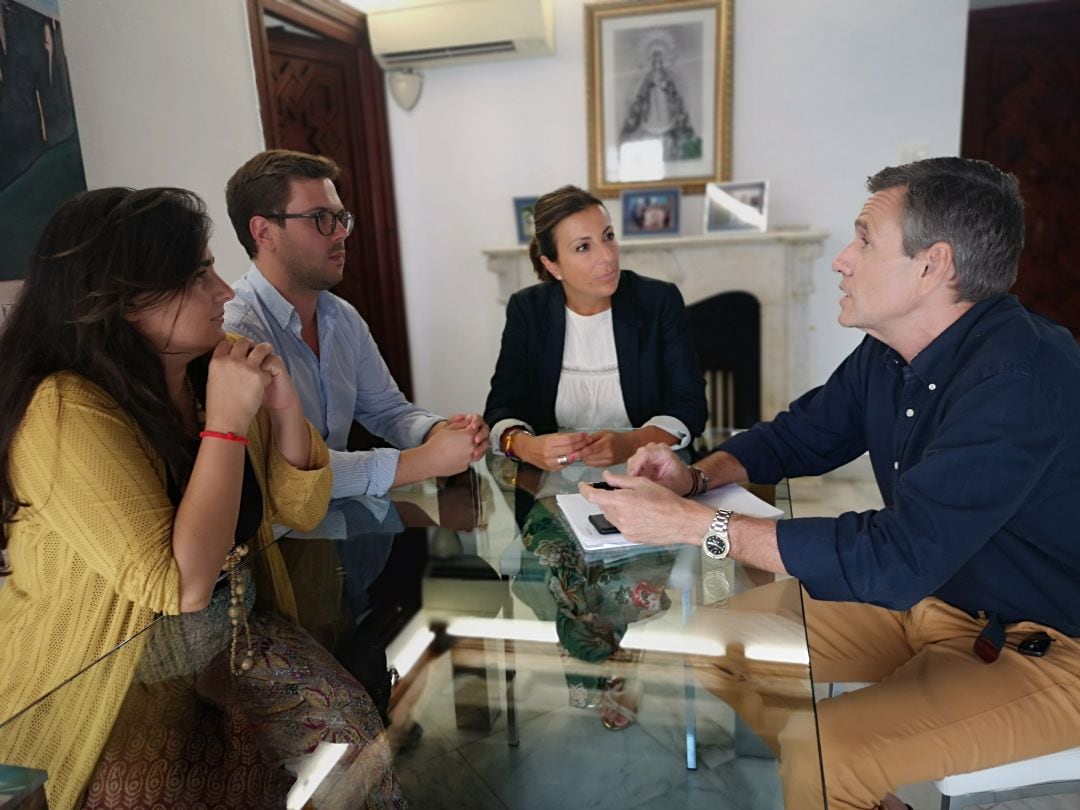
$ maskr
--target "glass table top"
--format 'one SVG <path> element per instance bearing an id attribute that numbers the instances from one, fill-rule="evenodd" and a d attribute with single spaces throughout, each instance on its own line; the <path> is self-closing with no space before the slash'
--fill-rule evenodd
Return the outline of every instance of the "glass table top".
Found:
<path id="1" fill-rule="evenodd" d="M 165 617 L 38 701 L 0 723 L 0 750 L 59 721 L 77 697 L 117 677 L 131 678 L 108 740 L 86 740 L 90 757 L 102 750 L 83 806 L 122 806 L 121 797 L 192 798 L 191 790 L 244 805 L 318 808 L 376 806 L 536 808 L 557 806 L 628 807 L 659 801 L 678 807 L 784 807 L 777 758 L 779 733 L 796 729 L 816 740 L 813 697 L 801 605 L 782 600 L 773 576 L 729 560 L 711 561 L 695 546 L 584 554 L 555 503 L 555 495 L 599 478 L 600 471 L 576 465 L 548 474 L 491 454 L 463 475 L 397 489 L 384 498 L 363 497 L 334 501 L 324 522 L 310 533 L 289 532 L 243 561 L 253 574 L 271 553 L 284 560 L 296 604 L 288 621 L 258 606 L 250 616 L 257 663 L 251 673 L 230 674 L 228 622 L 222 618 Z M 791 517 L 787 486 L 752 488 Z M 51 799 L 64 774 L 50 773 L 46 786 Z"/>

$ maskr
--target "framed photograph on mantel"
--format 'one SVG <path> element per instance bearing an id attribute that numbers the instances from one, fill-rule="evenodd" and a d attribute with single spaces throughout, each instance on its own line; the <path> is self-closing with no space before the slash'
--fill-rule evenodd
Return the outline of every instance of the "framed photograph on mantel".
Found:
<path id="1" fill-rule="evenodd" d="M 644 236 L 679 235 L 679 225 L 680 190 L 676 188 L 660 189 L 659 188 L 626 190 L 621 193 L 622 223 L 622 237 Z"/>
<path id="2" fill-rule="evenodd" d="M 768 180 L 755 180 L 724 183 L 711 183 L 706 186 L 704 205 L 704 231 L 706 235 L 721 234 L 739 231 L 766 231 L 767 224 Z"/>
<path id="3" fill-rule="evenodd" d="M 517 236 L 519 244 L 529 244 L 534 236 L 534 209 L 539 197 L 516 197 L 513 198 Z"/>
<path id="4" fill-rule="evenodd" d="M 707 182 L 727 179 L 731 174 L 732 0 L 619 0 L 585 5 L 587 106 L 591 190 L 601 196 L 615 196 L 623 189 L 679 185 L 684 193 L 700 193 Z"/>

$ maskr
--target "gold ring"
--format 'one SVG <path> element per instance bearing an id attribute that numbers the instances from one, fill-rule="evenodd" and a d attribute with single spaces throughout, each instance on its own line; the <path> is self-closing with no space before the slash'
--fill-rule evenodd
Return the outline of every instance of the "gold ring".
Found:
<path id="1" fill-rule="evenodd" d="M 561 466 L 565 466 L 569 463 L 569 459 L 566 455 L 562 455 L 556 459 L 557 463 Z"/>

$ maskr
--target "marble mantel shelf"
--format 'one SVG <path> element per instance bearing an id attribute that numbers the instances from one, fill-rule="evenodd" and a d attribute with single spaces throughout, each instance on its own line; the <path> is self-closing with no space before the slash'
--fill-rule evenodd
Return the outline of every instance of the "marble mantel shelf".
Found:
<path id="1" fill-rule="evenodd" d="M 714 237 L 688 237 L 620 240 L 621 265 L 645 275 L 675 282 L 688 305 L 728 291 L 745 291 L 755 296 L 761 305 L 762 386 L 761 397 L 762 418 L 770 418 L 809 387 L 807 374 L 808 300 L 814 289 L 814 264 L 822 255 L 828 232 L 818 229 L 733 234 Z M 513 292 L 537 281 L 525 246 L 483 249 L 489 271 L 498 276 L 498 300 L 504 304 Z"/>
<path id="2" fill-rule="evenodd" d="M 772 230 L 763 232 L 741 232 L 712 236 L 683 236 L 671 238 L 653 238 L 639 237 L 619 239 L 620 251 L 644 249 L 669 249 L 687 247 L 703 247 L 718 244 L 777 242 L 789 242 L 798 243 L 812 241 L 822 242 L 829 234 L 825 230 L 805 228 L 805 229 Z M 514 245 L 512 246 L 487 248 L 482 251 L 486 256 L 527 254 L 527 245 Z"/>

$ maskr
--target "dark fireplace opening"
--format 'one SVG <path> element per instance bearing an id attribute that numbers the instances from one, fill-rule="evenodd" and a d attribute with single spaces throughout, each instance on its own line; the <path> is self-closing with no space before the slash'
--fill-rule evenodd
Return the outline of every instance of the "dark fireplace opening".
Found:
<path id="1" fill-rule="evenodd" d="M 709 407 L 708 427 L 748 428 L 760 420 L 761 396 L 761 353 L 760 304 L 754 296 L 745 292 L 723 292 L 688 306 L 692 337 L 706 385 L 706 394 Z"/>

